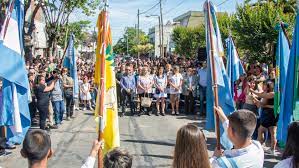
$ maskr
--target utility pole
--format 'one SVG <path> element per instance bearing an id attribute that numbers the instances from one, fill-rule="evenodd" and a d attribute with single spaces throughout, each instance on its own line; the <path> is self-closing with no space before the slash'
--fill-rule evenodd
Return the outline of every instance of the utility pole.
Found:
<path id="1" fill-rule="evenodd" d="M 162 41 L 161 28 L 161 23 L 160 16 L 158 16 L 159 22 L 159 45 L 160 51 L 160 55 L 162 55 L 162 50 L 163 52 L 162 47 L 163 49 L 162 45 L 162 43 L 161 39 Z"/>
<path id="2" fill-rule="evenodd" d="M 137 27 L 137 45 L 141 44 L 140 43 L 140 40 L 139 37 L 140 39 L 139 34 L 139 25 L 140 27 L 139 23 L 140 25 L 139 21 L 140 15 L 140 11 L 138 8 L 138 15 L 137 13 L 138 18 Z M 137 64 L 139 67 L 139 59 L 140 53 L 138 49 L 137 57 L 138 61 L 137 59 Z"/>
<path id="3" fill-rule="evenodd" d="M 162 5 L 162 0 L 160 0 L 160 13 L 161 25 L 161 29 L 162 43 L 162 58 L 164 58 L 164 27 L 163 20 Z"/>

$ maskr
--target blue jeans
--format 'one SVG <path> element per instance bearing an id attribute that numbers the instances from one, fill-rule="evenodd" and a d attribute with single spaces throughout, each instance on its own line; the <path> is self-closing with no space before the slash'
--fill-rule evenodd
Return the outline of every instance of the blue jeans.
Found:
<path id="1" fill-rule="evenodd" d="M 63 116 L 65 109 L 64 101 L 63 100 L 61 101 L 52 101 L 53 108 L 54 114 L 55 123 L 57 124 L 61 124 L 63 117 Z"/>
<path id="2" fill-rule="evenodd" d="M 203 114 L 204 112 L 204 102 L 206 95 L 206 87 L 200 86 L 199 87 L 199 91 L 200 105 L 200 114 Z"/>

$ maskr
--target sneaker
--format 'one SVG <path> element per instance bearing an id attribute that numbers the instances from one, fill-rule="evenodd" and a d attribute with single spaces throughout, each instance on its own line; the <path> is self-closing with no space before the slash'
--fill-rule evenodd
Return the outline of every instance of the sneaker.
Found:
<path id="1" fill-rule="evenodd" d="M 85 107 L 81 110 L 85 111 L 87 109 Z"/>
<path id="2" fill-rule="evenodd" d="M 67 116 L 66 121 L 70 121 L 70 117 L 68 117 Z"/>

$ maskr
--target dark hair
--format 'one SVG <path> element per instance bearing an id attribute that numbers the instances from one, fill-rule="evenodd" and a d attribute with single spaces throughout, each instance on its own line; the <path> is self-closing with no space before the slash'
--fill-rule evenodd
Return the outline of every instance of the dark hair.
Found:
<path id="1" fill-rule="evenodd" d="M 38 129 L 36 130 L 30 130 L 26 135 L 23 144 L 22 152 L 28 159 L 31 165 L 32 164 L 38 162 L 42 160 L 46 157 L 48 153 L 51 148 L 51 141 L 50 137 L 45 131 Z"/>
<path id="2" fill-rule="evenodd" d="M 195 125 L 191 124 L 184 125 L 186 126 L 181 127 L 177 133 L 175 149 L 174 153 L 173 168 L 209 168 L 210 166 L 209 158 L 207 148 L 205 137 L 202 131 Z"/>
<path id="3" fill-rule="evenodd" d="M 114 149 L 110 151 L 105 155 L 104 160 L 104 168 L 131 168 L 132 166 L 132 162 L 133 158 L 128 152 L 128 151 L 120 149 L 121 148 L 114 148 Z"/>
<path id="4" fill-rule="evenodd" d="M 294 121 L 296 122 L 293 122 L 289 125 L 288 132 L 287 140 L 285 150 L 282 157 L 284 159 L 290 158 L 288 157 L 293 156 L 293 162 L 294 168 L 298 168 L 299 158 L 299 121 Z"/>
<path id="5" fill-rule="evenodd" d="M 230 125 L 234 133 L 241 139 L 245 141 L 247 138 L 251 138 L 252 135 L 255 129 L 257 121 L 256 116 L 253 112 L 252 112 L 248 110 L 242 109 L 233 113 L 228 116 L 229 122 Z"/>
<path id="6" fill-rule="evenodd" d="M 28 77 L 33 76 L 34 76 L 34 73 L 30 72 L 28 73 Z"/>
<path id="7" fill-rule="evenodd" d="M 43 77 L 44 78 L 46 77 L 42 75 L 41 75 L 38 75 L 37 77 L 39 83 Z"/>
<path id="8" fill-rule="evenodd" d="M 267 92 L 269 93 L 270 92 L 274 92 L 274 84 L 273 80 L 267 80 L 262 83 L 267 86 L 268 90 Z"/>

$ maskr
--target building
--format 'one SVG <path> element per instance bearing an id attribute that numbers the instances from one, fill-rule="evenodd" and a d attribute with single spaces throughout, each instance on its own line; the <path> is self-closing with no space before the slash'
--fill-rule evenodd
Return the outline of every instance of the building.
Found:
<path id="1" fill-rule="evenodd" d="M 204 12 L 200 11 L 189 11 L 173 19 L 174 24 L 175 23 L 179 23 L 181 26 L 188 27 L 196 27 L 202 25 L 204 25 L 205 19 Z"/>
<path id="2" fill-rule="evenodd" d="M 149 29 L 149 37 L 150 43 L 154 45 L 154 53 L 152 53 L 149 55 L 156 57 L 161 57 L 160 44 L 160 36 L 159 25 L 156 25 L 156 26 Z M 175 26 L 175 25 L 170 22 L 169 22 L 163 27 L 164 31 L 163 36 L 164 36 L 163 41 L 164 53 L 172 52 L 174 49 L 172 44 L 171 46 L 171 37 L 173 30 Z"/>
<path id="3" fill-rule="evenodd" d="M 25 37 L 24 35 L 25 41 L 25 48 L 26 58 L 30 60 L 35 57 L 37 56 L 41 56 L 42 57 L 46 56 L 47 43 L 46 22 L 44 14 L 42 8 L 35 3 L 35 1 L 31 0 L 30 6 L 29 7 L 26 12 L 25 21 Z"/>

